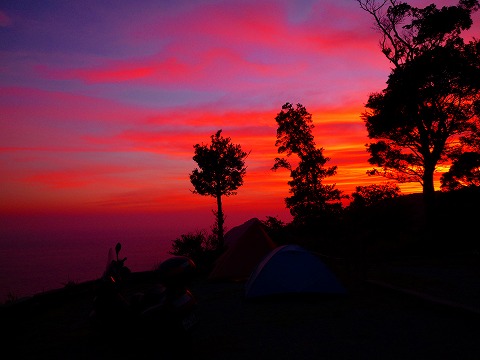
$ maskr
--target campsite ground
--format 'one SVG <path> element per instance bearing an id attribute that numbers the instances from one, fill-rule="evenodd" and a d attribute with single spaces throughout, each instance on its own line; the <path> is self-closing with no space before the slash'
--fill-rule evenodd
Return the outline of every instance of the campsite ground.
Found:
<path id="1" fill-rule="evenodd" d="M 437 359 L 480 359 L 480 310 L 480 277 L 478 255 L 462 259 L 424 262 L 406 261 L 402 264 L 381 264 L 368 270 L 367 283 L 361 279 L 342 275 L 342 280 L 350 292 L 343 298 L 310 297 L 270 299 L 252 302 L 243 297 L 243 283 L 213 282 L 198 278 L 191 290 L 197 298 L 199 322 L 193 332 L 190 347 L 186 343 L 177 351 L 196 359 Z M 106 359 L 179 358 L 178 354 L 164 354 L 164 339 L 154 334 L 147 343 L 134 336 L 121 339 L 109 338 L 103 334 L 93 334 L 88 322 L 88 313 L 91 306 L 92 294 L 89 288 L 78 286 L 75 291 L 65 291 L 41 297 L 10 307 L 2 307 L 2 323 L 7 333 L 5 351 L 20 359 Z M 139 291 L 149 283 L 137 281 L 129 291 Z M 137 333 L 142 329 L 128 329 L 130 335 Z M 412 296 L 414 291 L 430 299 Z M 378 285 L 382 283 L 391 286 L 394 290 Z M 434 299 L 448 300 L 441 304 Z"/>
<path id="2" fill-rule="evenodd" d="M 194 340 L 195 356 L 204 359 L 439 359 L 480 359 L 480 306 L 480 281 L 477 273 L 475 285 L 455 295 L 447 291 L 451 284 L 439 282 L 429 288 L 423 286 L 419 278 L 408 286 L 404 276 L 402 285 L 392 277 L 392 282 L 387 283 L 387 274 L 384 269 L 373 270 L 369 275 L 372 282 L 348 281 L 349 296 L 342 298 L 313 297 L 273 299 L 254 302 L 243 299 L 243 284 L 204 284 L 199 288 L 198 295 L 203 305 L 199 310 L 201 318 L 205 318 L 197 329 Z M 436 271 L 441 267 L 431 267 L 425 278 L 440 280 Z M 457 290 L 466 284 L 461 277 L 457 277 Z M 450 266 L 452 279 L 458 273 Z M 447 295 L 442 298 L 435 296 L 441 293 Z M 457 296 L 458 303 L 448 299 L 453 299 Z M 475 307 L 463 306 L 475 303 Z"/>

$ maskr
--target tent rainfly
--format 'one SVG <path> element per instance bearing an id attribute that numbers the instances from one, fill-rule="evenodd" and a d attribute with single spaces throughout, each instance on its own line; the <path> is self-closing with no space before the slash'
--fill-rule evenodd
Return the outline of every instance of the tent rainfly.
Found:
<path id="1" fill-rule="evenodd" d="M 216 261 L 213 269 L 209 276 L 210 280 L 239 281 L 246 281 L 257 264 L 272 250 L 277 246 L 266 232 L 264 226 L 258 218 L 252 218 L 243 224 L 233 228 L 225 234 L 225 250 Z"/>
<path id="2" fill-rule="evenodd" d="M 271 251 L 258 265 L 253 272 L 246 283 L 245 290 L 245 298 L 254 298 L 274 295 L 287 294 L 346 294 L 346 290 L 336 277 L 317 255 L 298 245 L 283 245 Z"/>

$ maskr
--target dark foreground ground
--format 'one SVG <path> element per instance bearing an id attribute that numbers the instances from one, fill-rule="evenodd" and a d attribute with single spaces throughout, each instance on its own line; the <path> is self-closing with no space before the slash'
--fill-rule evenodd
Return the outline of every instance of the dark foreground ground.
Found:
<path id="1" fill-rule="evenodd" d="M 310 297 L 274 299 L 252 302 L 243 298 L 243 283 L 215 283 L 199 279 L 192 285 L 192 290 L 198 301 L 197 314 L 199 318 L 190 342 L 177 347 L 173 354 L 165 352 L 165 339 L 152 327 L 148 341 L 137 335 L 146 329 L 129 329 L 124 337 L 112 337 L 91 330 L 88 317 L 92 302 L 91 286 L 83 284 L 51 294 L 45 294 L 12 306 L 3 306 L 1 310 L 3 333 L 3 353 L 17 359 L 150 359 L 186 358 L 211 360 L 218 359 L 472 359 L 480 359 L 480 268 L 478 254 L 444 259 L 409 259 L 370 267 L 363 278 L 340 275 L 350 294 L 343 298 Z M 150 284 L 140 274 L 129 291 L 139 291 Z"/>

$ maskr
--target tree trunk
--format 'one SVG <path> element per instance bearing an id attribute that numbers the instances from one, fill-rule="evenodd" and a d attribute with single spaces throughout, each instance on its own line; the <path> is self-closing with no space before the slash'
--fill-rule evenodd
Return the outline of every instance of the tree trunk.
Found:
<path id="1" fill-rule="evenodd" d="M 217 214 L 218 234 L 218 245 L 220 249 L 223 249 L 224 243 L 224 215 L 223 213 L 221 196 L 220 194 L 216 196 L 217 202 Z"/>
<path id="2" fill-rule="evenodd" d="M 430 166 L 432 165 L 425 164 L 424 170 L 423 181 L 423 197 L 425 213 L 425 220 L 428 232 L 433 229 L 434 223 L 435 194 L 434 183 L 434 170 L 435 166 Z"/>

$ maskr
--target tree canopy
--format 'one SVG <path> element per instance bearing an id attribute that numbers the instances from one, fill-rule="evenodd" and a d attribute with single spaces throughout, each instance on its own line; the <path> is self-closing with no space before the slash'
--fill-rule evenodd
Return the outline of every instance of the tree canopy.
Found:
<path id="1" fill-rule="evenodd" d="M 460 0 L 457 6 L 444 6 L 439 9 L 434 3 L 422 8 L 413 7 L 407 3 L 396 0 L 357 0 L 361 8 L 373 17 L 376 30 L 381 36 L 379 43 L 382 52 L 395 67 L 399 67 L 412 60 L 419 55 L 427 53 L 431 50 L 459 40 L 461 32 L 470 28 L 473 24 L 471 13 L 479 9 L 479 0 Z"/>

